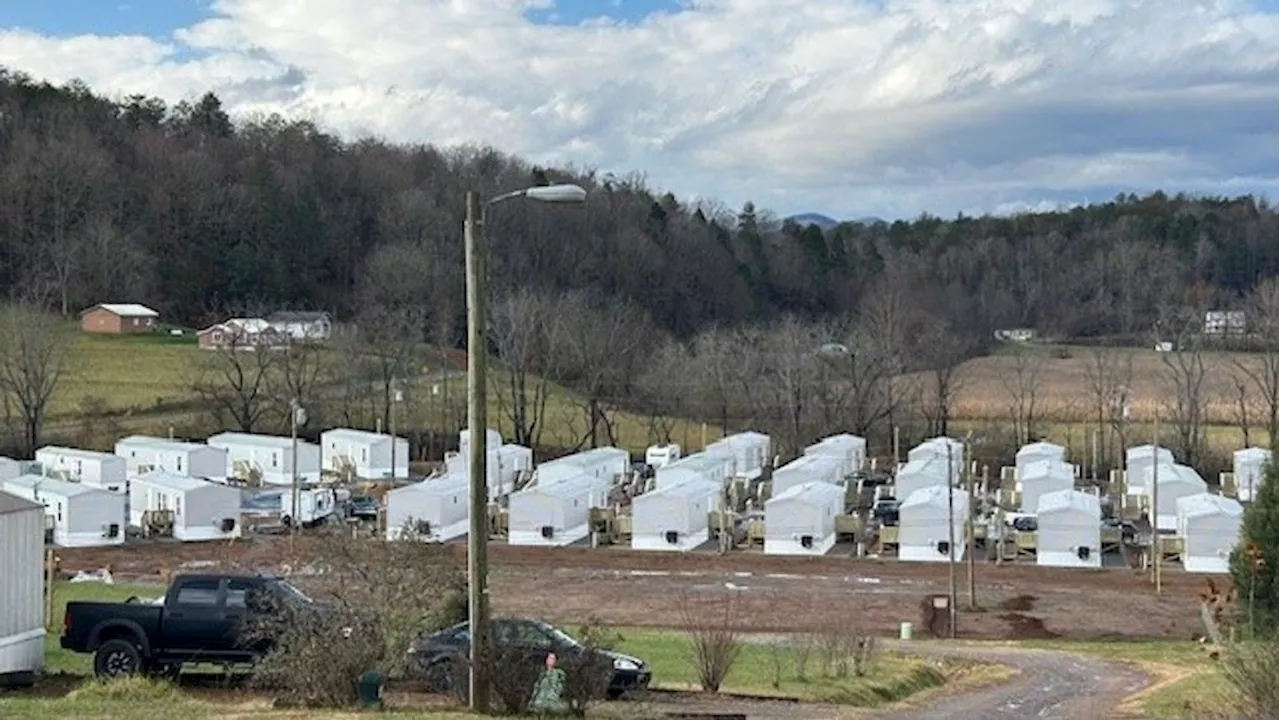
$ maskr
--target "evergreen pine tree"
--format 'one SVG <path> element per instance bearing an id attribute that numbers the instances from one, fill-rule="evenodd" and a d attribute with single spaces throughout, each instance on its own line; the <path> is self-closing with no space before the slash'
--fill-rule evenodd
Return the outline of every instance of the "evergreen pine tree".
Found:
<path id="1" fill-rule="evenodd" d="M 1230 567 L 1237 594 L 1242 624 L 1260 636 L 1275 636 L 1277 629 L 1278 605 L 1277 568 L 1277 546 L 1280 541 L 1280 520 L 1277 515 L 1280 504 L 1280 492 L 1278 488 L 1276 460 L 1274 456 L 1264 469 L 1262 481 L 1250 506 L 1245 511 L 1241 533 L 1241 541 L 1232 554 Z"/>

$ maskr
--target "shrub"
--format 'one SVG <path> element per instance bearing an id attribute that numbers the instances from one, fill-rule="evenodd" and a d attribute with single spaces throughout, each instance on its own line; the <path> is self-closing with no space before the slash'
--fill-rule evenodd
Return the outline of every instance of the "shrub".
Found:
<path id="1" fill-rule="evenodd" d="M 1280 698 L 1278 694 L 1277 678 L 1280 673 L 1280 653 L 1275 643 L 1252 641 L 1234 643 L 1225 648 L 1221 656 L 1221 668 L 1236 693 L 1231 710 L 1242 714 L 1245 720 L 1272 720 L 1280 716 Z"/>
<path id="2" fill-rule="evenodd" d="M 733 594 L 699 601 L 689 596 L 685 597 L 681 608 L 684 630 L 692 644 L 692 662 L 701 688 L 708 692 L 718 692 L 740 654 L 742 647 L 735 611 L 737 597 Z"/>

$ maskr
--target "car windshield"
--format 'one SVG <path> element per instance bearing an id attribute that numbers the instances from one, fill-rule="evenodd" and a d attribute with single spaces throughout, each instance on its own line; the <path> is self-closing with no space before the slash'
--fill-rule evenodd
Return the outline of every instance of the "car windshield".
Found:
<path id="1" fill-rule="evenodd" d="M 548 624 L 540 624 L 541 629 L 550 635 L 556 642 L 572 647 L 577 647 L 580 643 L 570 635 L 564 631 Z"/>

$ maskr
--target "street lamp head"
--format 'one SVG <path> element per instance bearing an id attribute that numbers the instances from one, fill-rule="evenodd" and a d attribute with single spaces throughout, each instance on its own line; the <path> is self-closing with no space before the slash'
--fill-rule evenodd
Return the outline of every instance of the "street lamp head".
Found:
<path id="1" fill-rule="evenodd" d="M 553 185 L 531 187 L 524 191 L 525 197 L 541 202 L 561 204 L 580 204 L 586 202 L 587 190 L 576 184 L 555 184 Z"/>

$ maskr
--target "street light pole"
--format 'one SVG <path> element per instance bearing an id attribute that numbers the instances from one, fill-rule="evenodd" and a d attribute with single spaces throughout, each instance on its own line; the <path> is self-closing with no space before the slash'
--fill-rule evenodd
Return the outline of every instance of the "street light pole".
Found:
<path id="1" fill-rule="evenodd" d="M 468 550 L 468 599 L 470 636 L 470 706 L 475 712 L 486 713 L 489 707 L 489 669 L 487 660 L 489 626 L 487 573 L 488 515 L 487 458 L 484 431 L 487 427 L 486 360 L 484 291 L 485 271 L 485 252 L 482 210 L 477 194 L 469 191 L 466 196 L 465 249 L 467 321 L 468 333 L 468 426 L 471 437 L 468 462 L 470 486 Z M 477 438 L 477 427 L 482 434 Z"/>
<path id="2" fill-rule="evenodd" d="M 947 438 L 947 475 L 946 488 L 948 495 L 948 539 L 949 591 L 948 609 L 949 617 L 949 635 L 953 640 L 956 636 L 957 573 L 955 551 L 954 487 L 953 473 L 953 449 L 949 438 Z"/>
<path id="3" fill-rule="evenodd" d="M 556 204 L 579 204 L 585 202 L 586 190 L 576 185 L 559 184 L 533 187 L 501 194 L 483 203 L 475 192 L 467 192 L 464 230 L 468 340 L 468 431 L 470 435 L 468 458 L 468 473 L 470 489 L 468 547 L 468 601 L 470 637 L 469 699 L 472 711 L 488 713 L 490 689 L 490 629 L 487 578 L 487 549 L 489 532 L 487 466 L 487 368 L 485 304 L 486 268 L 484 226 L 485 208 L 504 201 L 521 198 Z"/>

